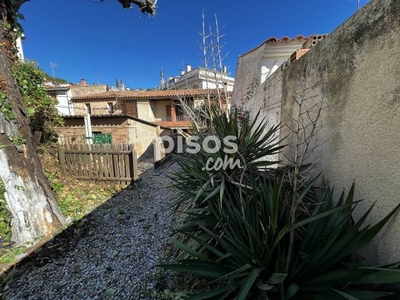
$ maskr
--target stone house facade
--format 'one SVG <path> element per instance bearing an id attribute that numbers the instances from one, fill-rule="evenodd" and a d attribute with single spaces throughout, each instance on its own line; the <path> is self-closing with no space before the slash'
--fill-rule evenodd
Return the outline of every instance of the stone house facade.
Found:
<path id="1" fill-rule="evenodd" d="M 189 130 L 191 121 L 187 120 L 180 104 L 182 100 L 193 107 L 201 105 L 208 96 L 215 96 L 216 90 L 179 90 L 149 91 L 109 90 L 92 93 L 80 88 L 72 88 L 83 92 L 71 97 L 74 115 L 64 116 L 65 125 L 57 130 L 61 141 L 68 142 L 83 142 L 87 133 L 85 125 L 85 119 L 89 112 L 91 123 L 91 129 L 94 136 L 100 134 L 110 134 L 113 143 L 133 143 L 139 156 L 152 156 L 152 141 L 162 135 L 169 134 L 175 130 Z"/>
<path id="2" fill-rule="evenodd" d="M 138 157 L 146 156 L 147 157 L 152 157 L 152 143 L 154 139 L 164 134 L 168 134 L 169 130 L 165 127 L 161 127 L 153 123 L 147 122 L 132 116 L 124 115 L 96 115 L 91 117 L 92 133 L 93 135 L 100 134 L 111 134 L 113 143 L 119 144 L 124 143 L 134 144 Z M 68 143 L 85 142 L 86 140 L 85 122 L 83 116 L 64 116 L 65 125 L 57 129 L 61 142 Z"/>
<path id="3" fill-rule="evenodd" d="M 184 114 L 184 110 L 181 105 L 181 101 L 194 108 L 203 104 L 206 99 L 216 97 L 217 90 L 189 89 L 182 90 L 169 90 L 147 91 L 108 91 L 100 93 L 81 95 L 83 96 L 74 96 L 72 99 L 76 115 L 84 115 L 88 112 L 92 115 L 127 115 L 135 117 L 148 122 L 173 129 L 188 129 L 190 126 L 190 122 Z"/>

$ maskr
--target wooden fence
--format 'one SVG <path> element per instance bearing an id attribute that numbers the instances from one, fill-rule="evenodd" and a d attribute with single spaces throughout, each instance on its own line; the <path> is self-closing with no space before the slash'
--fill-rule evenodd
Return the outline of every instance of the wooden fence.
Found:
<path id="1" fill-rule="evenodd" d="M 61 166 L 61 170 L 64 175 L 68 174 L 77 179 L 90 180 L 111 181 L 115 181 L 128 184 L 138 179 L 137 158 L 136 152 L 132 144 L 100 144 L 88 145 L 83 143 L 81 144 L 64 144 L 59 146 L 59 157 Z"/>

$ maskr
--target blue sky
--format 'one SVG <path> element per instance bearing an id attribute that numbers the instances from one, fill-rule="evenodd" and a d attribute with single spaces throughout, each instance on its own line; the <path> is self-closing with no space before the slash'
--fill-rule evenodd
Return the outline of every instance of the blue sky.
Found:
<path id="1" fill-rule="evenodd" d="M 202 9 L 206 13 L 206 25 L 214 25 L 214 13 L 218 17 L 220 29 L 224 35 L 224 52 L 229 54 L 225 62 L 230 73 L 234 76 L 238 56 L 258 45 L 271 36 L 277 37 L 329 33 L 352 15 L 357 9 L 357 0 L 305 0 L 301 1 L 289 0 L 246 0 L 158 0 L 158 8 L 156 17 L 143 17 L 138 9 L 126 10 L 115 0 L 106 0 L 100 4 L 92 3 L 99 0 L 32 0 L 23 5 L 21 12 L 25 17 L 23 24 L 26 37 L 24 44 L 25 58 L 37 61 L 42 69 L 52 75 L 51 62 L 56 63 L 55 72 L 56 77 L 64 78 L 73 83 L 79 82 L 80 78 L 85 78 L 88 83 L 106 83 L 114 86 L 116 77 L 125 81 L 125 86 L 132 88 L 147 88 L 159 85 L 160 66 L 164 71 L 165 77 L 177 76 L 187 63 L 195 67 L 201 65 L 201 50 L 198 44 L 201 39 L 198 33 L 202 25 Z M 369 0 L 360 0 L 360 6 L 365 5 Z"/>

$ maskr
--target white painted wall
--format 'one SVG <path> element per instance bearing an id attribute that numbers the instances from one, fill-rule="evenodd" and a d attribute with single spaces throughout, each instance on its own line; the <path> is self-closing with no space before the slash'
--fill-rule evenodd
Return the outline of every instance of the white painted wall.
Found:
<path id="1" fill-rule="evenodd" d="M 74 108 L 71 101 L 71 90 L 67 90 L 69 91 L 57 91 L 56 98 L 58 103 L 56 107 L 60 115 L 75 115 Z"/>
<path id="2" fill-rule="evenodd" d="M 151 122 L 154 118 L 154 112 L 150 104 L 150 100 L 144 99 L 142 100 L 138 100 L 137 103 L 137 110 L 138 118 L 142 119 L 143 120 Z"/>
<path id="3" fill-rule="evenodd" d="M 24 55 L 23 51 L 22 40 L 20 36 L 16 41 L 16 45 L 18 53 L 18 55 L 19 59 L 23 61 L 24 59 Z"/>
<path id="4" fill-rule="evenodd" d="M 171 120 L 167 120 L 167 114 L 166 109 L 167 105 L 171 105 L 171 101 L 169 100 L 160 100 L 158 101 L 153 101 L 152 104 L 154 113 L 154 117 L 151 121 L 169 121 Z"/>
<path id="5" fill-rule="evenodd" d="M 168 83 L 168 89 L 193 89 L 196 84 L 200 89 L 208 89 L 223 88 L 223 83 L 226 82 L 227 91 L 233 92 L 233 90 L 235 79 L 231 77 L 226 73 L 217 72 L 217 74 L 210 70 L 206 71 L 205 69 L 201 68 L 196 68 L 174 79 Z M 167 84 L 163 87 L 166 88 Z"/>
<path id="6" fill-rule="evenodd" d="M 278 43 L 270 42 L 265 44 L 262 58 L 261 73 L 261 84 L 265 82 L 266 78 L 270 76 L 285 62 L 289 59 L 291 55 L 302 47 L 304 41 L 300 40 L 293 40 L 295 41 L 285 42 L 285 41 Z"/>

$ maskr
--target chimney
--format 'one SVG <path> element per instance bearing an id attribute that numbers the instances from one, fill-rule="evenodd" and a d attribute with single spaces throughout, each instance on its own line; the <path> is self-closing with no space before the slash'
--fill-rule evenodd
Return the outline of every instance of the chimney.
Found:
<path id="1" fill-rule="evenodd" d="M 227 73 L 227 66 L 223 66 L 223 73 Z"/>
<path id="2" fill-rule="evenodd" d="M 180 76 L 184 75 L 185 73 L 185 71 L 184 70 L 180 70 Z"/>
<path id="3" fill-rule="evenodd" d="M 191 65 L 187 64 L 186 65 L 186 72 L 190 72 L 192 69 Z"/>
<path id="4" fill-rule="evenodd" d="M 86 81 L 83 77 L 80 82 L 81 87 L 82 86 L 86 86 L 87 84 L 86 85 Z"/>

